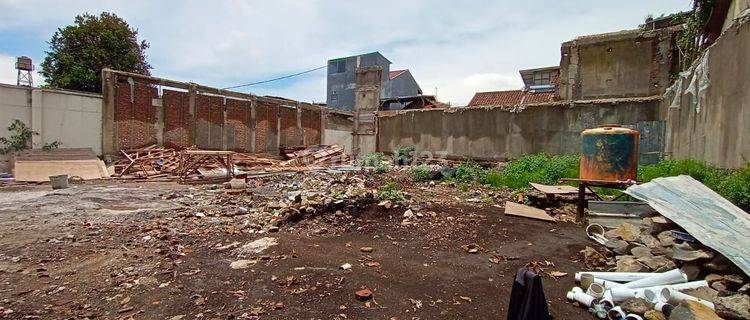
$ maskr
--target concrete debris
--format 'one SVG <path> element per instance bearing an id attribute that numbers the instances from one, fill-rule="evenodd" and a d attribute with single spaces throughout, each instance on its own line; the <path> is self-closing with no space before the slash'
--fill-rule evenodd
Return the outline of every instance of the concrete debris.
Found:
<path id="1" fill-rule="evenodd" d="M 717 297 L 713 300 L 716 306 L 716 313 L 720 316 L 726 319 L 738 319 L 745 320 L 750 319 L 750 296 L 743 294 L 736 294 L 731 296 Z"/>
<path id="2" fill-rule="evenodd" d="M 355 292 L 355 297 L 357 300 L 363 302 L 372 299 L 373 295 L 373 293 L 371 290 L 367 289 L 362 289 Z"/>
<path id="3" fill-rule="evenodd" d="M 650 310 L 646 311 L 643 318 L 647 320 L 667 320 L 666 316 L 660 311 L 654 310 Z"/>
<path id="4" fill-rule="evenodd" d="M 619 307 L 620 306 L 625 313 L 629 314 L 633 314 L 644 315 L 647 311 L 652 310 L 654 306 L 653 303 L 641 298 L 629 298 L 620 303 Z"/>
<path id="5" fill-rule="evenodd" d="M 251 260 L 243 259 L 244 260 L 239 260 L 231 262 L 230 264 L 230 268 L 235 269 L 245 269 L 255 264 L 259 261 L 255 260 Z"/>
<path id="6" fill-rule="evenodd" d="M 684 300 L 677 306 L 673 309 L 669 317 L 669 320 L 720 320 L 721 318 L 710 308 L 698 302 L 690 300 Z"/>
<path id="7" fill-rule="evenodd" d="M 260 253 L 272 246 L 277 245 L 277 239 L 269 237 L 265 237 L 258 239 L 248 243 L 239 248 L 238 253 L 242 255 L 251 255 Z"/>

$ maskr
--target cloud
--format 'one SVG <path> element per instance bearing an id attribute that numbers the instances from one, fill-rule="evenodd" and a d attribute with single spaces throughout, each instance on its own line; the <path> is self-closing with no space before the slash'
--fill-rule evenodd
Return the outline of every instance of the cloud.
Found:
<path id="1" fill-rule="evenodd" d="M 420 0 L 406 1 L 386 0 L 377 2 L 357 1 L 286 0 L 268 1 L 231 0 L 204 2 L 140 1 L 99 1 L 73 0 L 63 3 L 29 0 L 0 0 L 0 47 L 3 53 L 42 57 L 49 38 L 57 28 L 72 23 L 74 15 L 84 12 L 98 13 L 105 10 L 115 12 L 139 31 L 139 38 L 149 41 L 152 47 L 147 52 L 153 75 L 221 87 L 263 80 L 323 66 L 329 58 L 378 51 L 394 62 L 392 69 L 409 68 L 425 93 L 433 93 L 436 86 L 441 100 L 457 105 L 466 104 L 475 91 L 510 89 L 520 88 L 519 69 L 558 65 L 560 43 L 580 35 L 634 28 L 649 14 L 669 13 L 690 8 L 690 0 L 574 1 L 478 1 Z M 323 71 L 281 82 L 247 89 L 273 95 L 304 98 L 321 102 L 325 97 L 325 80 Z M 37 42 L 23 48 L 6 44 L 19 37 Z"/>

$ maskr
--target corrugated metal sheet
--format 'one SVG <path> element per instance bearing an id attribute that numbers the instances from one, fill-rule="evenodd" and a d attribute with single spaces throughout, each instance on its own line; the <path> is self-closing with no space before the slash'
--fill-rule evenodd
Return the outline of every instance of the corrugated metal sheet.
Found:
<path id="1" fill-rule="evenodd" d="M 750 215 L 716 193 L 701 183 L 689 176 L 682 175 L 676 177 L 658 178 L 644 184 L 630 187 L 624 193 L 646 202 L 657 211 L 683 228 L 700 242 L 724 255 L 746 273 L 750 276 L 750 235 Z"/>

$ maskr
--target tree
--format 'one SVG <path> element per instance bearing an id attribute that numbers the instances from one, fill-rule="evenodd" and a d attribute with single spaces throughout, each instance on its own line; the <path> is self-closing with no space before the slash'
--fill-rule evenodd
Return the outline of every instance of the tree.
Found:
<path id="1" fill-rule="evenodd" d="M 123 19 L 112 13 L 102 12 L 98 17 L 87 13 L 76 16 L 74 24 L 58 29 L 52 37 L 50 43 L 50 49 L 41 65 L 42 69 L 41 74 L 45 77 L 49 86 L 59 88 L 93 92 L 101 92 L 101 70 L 106 67 L 118 70 L 150 75 L 149 71 L 151 67 L 146 61 L 145 51 L 150 45 L 145 41 L 139 42 L 137 38 L 138 31 L 130 27 Z"/>

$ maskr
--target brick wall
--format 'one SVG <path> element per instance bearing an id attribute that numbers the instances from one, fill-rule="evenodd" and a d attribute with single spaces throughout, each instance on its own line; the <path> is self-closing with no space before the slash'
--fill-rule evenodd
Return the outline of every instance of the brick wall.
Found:
<path id="1" fill-rule="evenodd" d="M 162 102 L 164 107 L 164 146 L 168 148 L 186 148 L 190 146 L 189 134 L 190 128 L 189 95 L 185 92 L 169 90 L 163 90 Z"/>
<path id="2" fill-rule="evenodd" d="M 289 107 L 281 106 L 279 110 L 281 136 L 280 143 L 283 146 L 295 146 L 302 145 L 302 138 L 297 127 L 297 110 Z"/>
<path id="3" fill-rule="evenodd" d="M 156 110 L 152 103 L 152 99 L 157 97 L 157 89 L 152 85 L 147 83 L 135 82 L 133 88 L 128 82 L 122 81 L 116 84 L 115 101 L 116 101 L 115 112 L 115 126 L 118 143 L 121 149 L 129 149 L 145 147 L 157 143 L 156 116 Z"/>
<path id="4" fill-rule="evenodd" d="M 321 124 L 321 112 L 313 110 L 306 109 L 302 109 L 301 119 L 303 131 L 304 139 L 304 144 L 309 145 L 320 144 L 322 131 Z"/>
<path id="5" fill-rule="evenodd" d="M 250 142 L 252 128 L 251 117 L 251 102 L 245 100 L 227 99 L 226 104 L 226 115 L 225 127 L 226 149 L 230 150 L 250 152 L 251 150 Z"/>
<path id="6" fill-rule="evenodd" d="M 115 153 L 122 149 L 140 148 L 161 143 L 164 147 L 180 149 L 194 146 L 201 149 L 278 154 L 280 146 L 293 146 L 319 144 L 324 131 L 321 125 L 321 113 L 316 106 L 305 105 L 306 110 L 297 110 L 295 101 L 287 102 L 247 95 L 226 92 L 190 83 L 184 83 L 149 77 L 141 77 L 130 74 L 124 75 L 115 71 L 108 71 L 115 74 L 106 78 L 105 88 L 106 94 L 102 104 L 102 130 L 106 136 L 102 144 L 106 153 Z M 166 87 L 159 96 L 158 86 Z"/>

